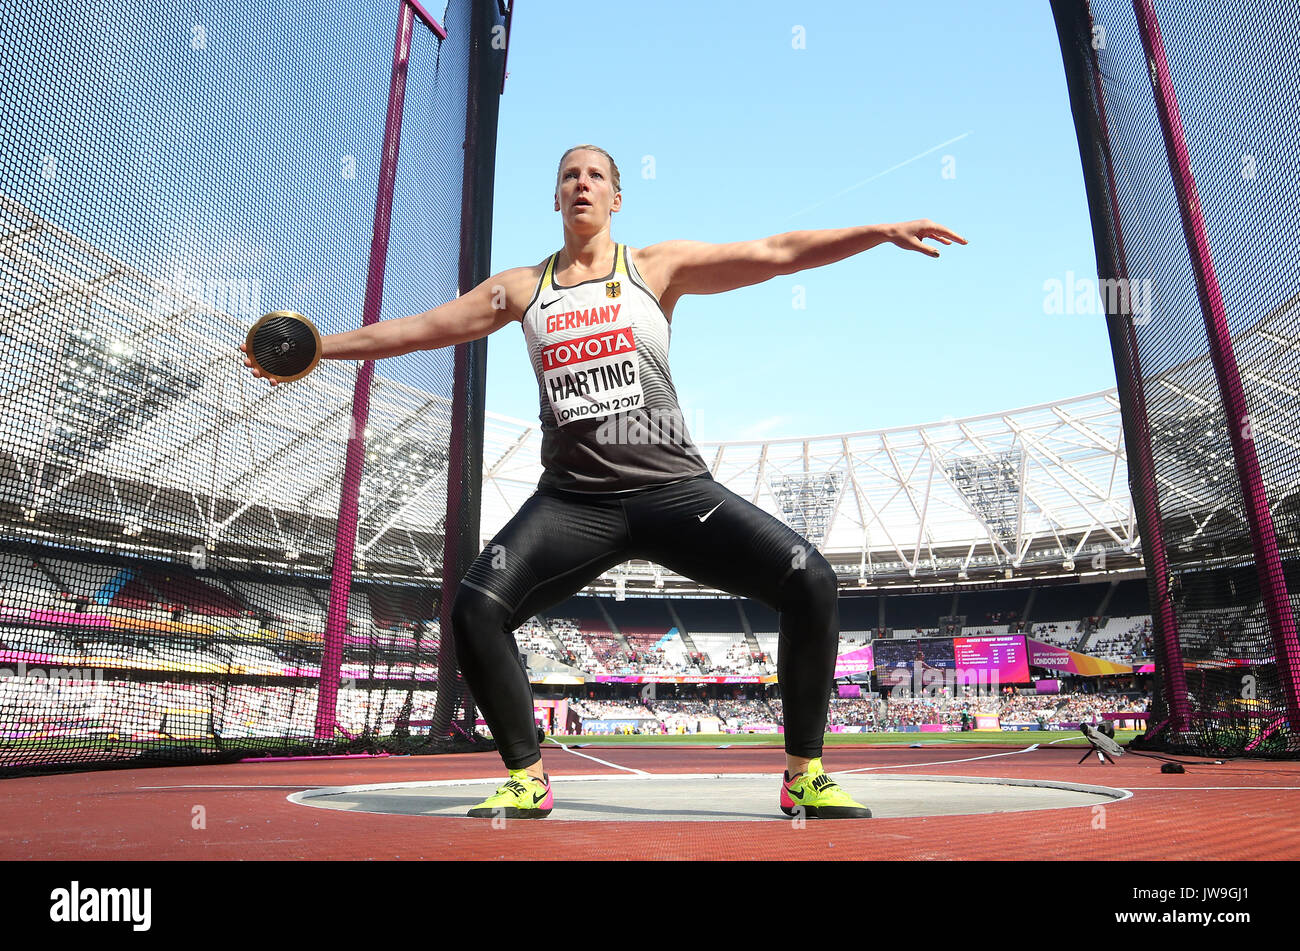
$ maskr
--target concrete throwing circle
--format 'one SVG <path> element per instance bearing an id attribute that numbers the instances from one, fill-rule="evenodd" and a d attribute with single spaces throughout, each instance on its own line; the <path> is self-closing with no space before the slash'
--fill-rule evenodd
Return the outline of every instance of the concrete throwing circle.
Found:
<path id="1" fill-rule="evenodd" d="M 696 773 L 682 774 L 579 775 L 551 777 L 556 806 L 547 821 L 754 821 L 786 818 L 779 810 L 780 778 L 770 773 Z M 875 818 L 896 818 L 988 814 L 1092 806 L 1130 798 L 1130 791 L 1109 787 L 1041 780 L 947 776 L 885 776 L 838 773 L 834 777 L 849 794 L 871 809 Z M 295 804 L 363 813 L 465 818 L 466 811 L 486 798 L 503 781 L 500 777 L 331 787 L 299 791 L 286 797 Z"/>

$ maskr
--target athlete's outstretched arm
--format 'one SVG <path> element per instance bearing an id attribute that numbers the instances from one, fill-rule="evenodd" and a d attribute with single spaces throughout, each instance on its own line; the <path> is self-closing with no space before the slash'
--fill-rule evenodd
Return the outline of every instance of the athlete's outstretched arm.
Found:
<path id="1" fill-rule="evenodd" d="M 431 350 L 478 339 L 494 332 L 520 316 L 511 305 L 513 295 L 508 292 L 514 276 L 511 272 L 503 272 L 488 279 L 465 294 L 421 314 L 382 321 L 351 331 L 322 337 L 322 359 L 369 360 L 406 354 L 418 350 Z M 513 270 L 531 274 L 525 267 Z"/>
<path id="2" fill-rule="evenodd" d="M 673 299 L 685 294 L 711 294 L 759 283 L 775 277 L 829 264 L 886 243 L 938 257 L 940 251 L 924 242 L 927 238 L 945 244 L 968 242 L 960 235 L 927 219 L 915 221 L 848 228 L 789 232 L 751 241 L 719 244 L 690 241 L 669 241 L 647 247 L 638 253 L 638 262 L 645 261 L 644 270 L 652 270 L 659 280 L 663 297 Z"/>
<path id="3" fill-rule="evenodd" d="M 536 276 L 531 268 L 514 268 L 493 276 L 463 295 L 421 314 L 379 321 L 352 331 L 321 336 L 322 359 L 357 360 L 373 360 L 407 354 L 417 350 L 431 350 L 479 339 L 520 318 Z M 254 367 L 253 376 L 266 376 Z M 251 360 L 246 356 L 244 365 L 252 367 Z M 273 386 L 279 382 L 269 378 Z"/>

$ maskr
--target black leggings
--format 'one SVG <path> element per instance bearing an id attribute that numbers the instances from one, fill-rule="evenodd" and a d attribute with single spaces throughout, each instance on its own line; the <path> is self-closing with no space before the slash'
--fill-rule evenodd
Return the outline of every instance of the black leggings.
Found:
<path id="1" fill-rule="evenodd" d="M 622 495 L 576 493 L 539 487 L 476 559 L 457 588 L 452 614 L 452 632 L 462 673 L 509 769 L 523 769 L 540 759 L 531 688 L 512 632 L 526 620 L 571 596 L 611 567 L 634 558 L 646 559 L 705 585 L 759 601 L 780 613 L 778 672 L 785 717 L 785 750 L 793 756 L 820 757 L 839 635 L 836 576 L 828 562 L 798 533 L 706 475 Z"/>

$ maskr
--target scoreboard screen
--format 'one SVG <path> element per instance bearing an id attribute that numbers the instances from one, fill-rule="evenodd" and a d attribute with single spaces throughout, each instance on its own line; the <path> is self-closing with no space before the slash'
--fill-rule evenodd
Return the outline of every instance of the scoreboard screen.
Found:
<path id="1" fill-rule="evenodd" d="M 996 678 L 997 682 L 1006 684 L 1027 683 L 1030 679 L 1025 635 L 954 637 L 955 666 L 959 671 L 970 670 L 986 672 L 990 680 Z"/>

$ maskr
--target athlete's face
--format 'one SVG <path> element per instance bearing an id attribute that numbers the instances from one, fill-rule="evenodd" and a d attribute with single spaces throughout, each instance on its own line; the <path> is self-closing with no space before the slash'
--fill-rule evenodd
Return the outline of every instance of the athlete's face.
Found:
<path id="1" fill-rule="evenodd" d="M 594 233 L 609 225 L 611 213 L 621 209 L 621 193 L 614 192 L 609 161 L 599 153 L 588 150 L 576 150 L 565 156 L 555 197 L 555 210 L 561 212 L 565 228 L 580 234 Z"/>

